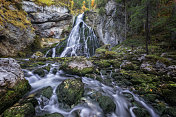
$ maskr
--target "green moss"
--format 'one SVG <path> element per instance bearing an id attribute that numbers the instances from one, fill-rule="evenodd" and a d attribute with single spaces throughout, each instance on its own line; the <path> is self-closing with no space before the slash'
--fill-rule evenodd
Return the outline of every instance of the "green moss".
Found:
<path id="1" fill-rule="evenodd" d="M 58 97 L 58 101 L 66 104 L 70 106 L 74 104 L 77 104 L 79 100 L 80 100 L 83 95 L 84 91 L 84 85 L 80 80 L 76 79 L 68 79 L 64 81 L 58 86 L 58 87 L 56 91 Z"/>
<path id="2" fill-rule="evenodd" d="M 115 57 L 117 53 L 113 51 L 106 51 L 105 54 L 105 58 L 110 59 L 116 58 Z"/>
<path id="3" fill-rule="evenodd" d="M 10 106 L 11 106 L 16 102 L 22 97 L 23 97 L 23 95 L 29 91 L 31 87 L 28 82 L 27 80 L 21 80 L 23 81 L 18 81 L 17 85 L 15 85 L 12 89 L 7 91 L 7 93 L 5 93 L 3 97 L 0 98 L 0 113 L 1 113 L 7 108 Z"/>
<path id="4" fill-rule="evenodd" d="M 95 64 L 101 68 L 110 67 L 111 65 L 110 61 L 108 60 L 97 60 L 99 61 L 94 61 Z"/>
<path id="5" fill-rule="evenodd" d="M 43 67 L 43 69 L 48 71 L 49 72 L 51 68 L 51 65 L 49 63 L 47 66 Z"/>
<path id="6" fill-rule="evenodd" d="M 97 102 L 98 100 L 100 107 L 104 110 L 102 111 L 106 113 L 105 114 L 112 112 L 114 112 L 116 107 L 116 106 L 110 97 L 106 96 L 102 96 L 98 97 L 98 98 Z"/>
<path id="7" fill-rule="evenodd" d="M 17 27 L 22 28 L 20 29 L 25 29 L 29 26 L 32 27 L 32 24 L 31 23 L 26 16 L 27 14 L 22 10 L 18 10 L 14 4 L 16 4 L 15 1 L 11 1 L 1 0 L 1 4 L 0 15 L 1 13 L 0 18 L 0 24 L 10 23 Z M 15 8 L 16 8 L 16 10 L 12 10 L 8 7 L 11 5 Z"/>
<path id="8" fill-rule="evenodd" d="M 41 68 L 37 69 L 36 69 L 33 73 L 38 75 L 42 77 L 46 76 L 45 75 L 45 71 Z"/>
<path id="9" fill-rule="evenodd" d="M 174 93 L 176 89 L 176 83 L 172 84 L 166 84 L 162 86 L 161 90 L 162 94 L 164 96 L 166 103 L 167 101 L 170 105 L 174 105 L 176 102 L 175 98 L 176 100 L 176 93 Z"/>
<path id="10" fill-rule="evenodd" d="M 146 58 L 150 61 L 155 62 L 159 61 L 165 64 L 170 64 L 170 61 L 166 58 L 155 55 L 147 55 Z"/>
<path id="11" fill-rule="evenodd" d="M 29 103 L 22 105 L 18 106 L 14 106 L 8 109 L 3 113 L 4 115 L 4 117 L 23 117 L 30 116 L 34 116 L 35 110 L 32 104 L 30 103 Z"/>
<path id="12" fill-rule="evenodd" d="M 53 91 L 52 87 L 48 86 L 50 87 L 43 88 L 40 94 L 41 95 L 49 99 L 51 98 Z"/>

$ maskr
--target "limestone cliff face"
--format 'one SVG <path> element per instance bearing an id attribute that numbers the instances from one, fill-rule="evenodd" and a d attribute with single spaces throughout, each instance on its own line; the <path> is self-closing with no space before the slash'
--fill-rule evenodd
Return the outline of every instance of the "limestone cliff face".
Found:
<path id="1" fill-rule="evenodd" d="M 106 5 L 104 11 L 105 9 L 105 13 L 101 14 L 103 15 L 99 15 L 96 13 L 92 13 L 88 12 L 86 13 L 87 19 L 86 17 L 86 22 L 93 27 L 96 33 L 99 38 L 103 43 L 104 44 L 111 44 L 109 45 L 114 46 L 120 43 L 124 40 L 125 34 L 125 23 L 124 14 L 122 10 L 122 6 L 117 4 L 114 0 L 110 0 Z"/>
<path id="2" fill-rule="evenodd" d="M 26 46 L 30 45 L 34 40 L 35 34 L 33 30 L 32 26 L 29 20 L 27 19 L 26 15 L 27 14 L 20 9 L 20 5 L 17 3 L 10 2 L 5 0 L 1 0 L 0 15 L 0 56 L 16 56 L 18 52 L 23 50 Z"/>
<path id="3" fill-rule="evenodd" d="M 41 6 L 36 4 L 35 2 L 31 1 L 25 1 L 25 0 L 22 2 L 24 11 L 26 11 L 27 12 L 30 19 L 32 23 L 34 28 L 35 28 L 36 34 L 42 37 L 43 38 L 56 38 L 58 39 L 63 38 L 63 34 L 64 30 L 67 30 L 71 21 L 72 17 L 69 13 L 69 11 L 66 7 L 62 7 L 54 5 L 50 6 Z"/>

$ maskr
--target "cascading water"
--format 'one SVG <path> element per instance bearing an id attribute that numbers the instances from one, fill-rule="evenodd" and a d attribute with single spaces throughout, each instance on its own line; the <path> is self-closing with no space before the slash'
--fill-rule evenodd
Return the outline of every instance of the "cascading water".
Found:
<path id="1" fill-rule="evenodd" d="M 79 117 L 105 117 L 103 116 L 110 117 L 136 117 L 136 116 L 133 110 L 137 108 L 136 106 L 131 103 L 125 95 L 126 94 L 131 95 L 131 96 L 135 102 L 139 104 L 146 110 L 147 110 L 151 117 L 159 117 L 153 110 L 150 106 L 149 106 L 141 99 L 136 95 L 129 91 L 130 90 L 120 88 L 116 85 L 113 87 L 108 86 L 96 80 L 90 79 L 92 78 L 83 77 L 81 78 L 83 83 L 84 83 L 84 88 L 88 90 L 82 99 L 84 102 L 83 104 L 79 104 L 75 106 L 71 109 L 67 109 L 67 110 L 62 108 L 62 104 L 58 102 L 58 98 L 56 94 L 56 88 L 60 85 L 63 80 L 68 79 L 78 78 L 78 76 L 64 74 L 64 72 L 60 70 L 55 74 L 53 74 L 53 70 L 58 68 L 59 64 L 54 64 L 50 64 L 51 68 L 47 75 L 43 78 L 42 78 L 37 75 L 33 74 L 33 71 L 28 70 L 24 70 L 24 71 L 26 78 L 29 82 L 32 87 L 32 91 L 29 93 L 34 93 L 43 88 L 49 86 L 51 86 L 53 90 L 53 93 L 50 99 L 46 98 L 45 97 L 41 95 L 36 97 L 36 100 L 37 98 L 39 104 L 36 108 L 36 113 L 37 115 L 41 115 L 47 113 L 59 113 L 63 115 L 65 117 L 76 117 L 75 113 L 79 113 Z M 116 106 L 116 108 L 114 112 L 105 115 L 103 111 L 96 100 L 90 99 L 91 95 L 95 94 L 95 92 L 99 92 L 104 95 L 110 97 Z M 43 67 L 45 66 L 40 66 Z"/>
<path id="2" fill-rule="evenodd" d="M 97 38 L 92 28 L 86 24 L 83 20 L 84 16 L 84 12 L 83 14 L 78 15 L 74 26 L 67 40 L 66 45 L 66 46 L 62 52 L 62 53 L 57 52 L 57 48 L 60 49 L 60 45 L 54 47 L 54 49 L 48 51 L 52 52 L 51 57 L 63 57 L 78 56 L 82 56 L 89 57 L 95 54 L 95 50 L 99 47 L 99 43 Z M 49 52 L 47 52 L 46 57 L 47 57 Z M 56 56 L 53 56 L 54 55 Z"/>

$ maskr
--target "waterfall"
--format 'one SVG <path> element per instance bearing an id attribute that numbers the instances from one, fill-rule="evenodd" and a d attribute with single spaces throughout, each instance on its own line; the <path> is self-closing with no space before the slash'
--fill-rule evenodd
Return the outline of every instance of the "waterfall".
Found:
<path id="1" fill-rule="evenodd" d="M 100 47 L 99 46 L 99 44 L 96 36 L 92 28 L 87 25 L 83 20 L 84 16 L 84 13 L 79 15 L 78 16 L 76 20 L 75 25 L 72 30 L 67 41 L 67 45 L 63 52 L 61 53 L 60 57 L 77 56 L 84 56 L 89 57 L 93 55 L 94 55 L 96 48 Z"/>
<path id="2" fill-rule="evenodd" d="M 78 56 L 82 56 L 89 57 L 95 54 L 95 50 L 99 47 L 99 43 L 97 38 L 92 28 L 86 24 L 83 20 L 84 16 L 84 12 L 83 14 L 78 15 L 75 22 L 74 26 L 70 33 L 65 45 L 64 49 L 61 52 L 60 49 L 60 45 L 62 45 L 62 49 L 64 44 L 59 44 L 58 47 L 55 47 L 49 51 L 53 53 L 51 54 L 48 53 L 50 52 L 47 52 L 46 57 L 48 57 L 50 55 L 50 57 L 63 57 Z"/>

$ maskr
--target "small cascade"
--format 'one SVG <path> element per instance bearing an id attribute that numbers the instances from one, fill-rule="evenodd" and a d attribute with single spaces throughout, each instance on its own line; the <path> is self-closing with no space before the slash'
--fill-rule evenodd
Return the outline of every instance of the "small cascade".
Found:
<path id="1" fill-rule="evenodd" d="M 63 57 L 78 56 L 82 56 L 89 57 L 95 54 L 95 50 L 99 47 L 99 43 L 97 38 L 92 28 L 86 24 L 83 20 L 84 16 L 84 12 L 83 14 L 78 15 L 76 19 L 75 24 L 72 30 L 71 31 L 69 36 L 67 40 L 64 40 L 66 41 L 62 43 L 53 48 L 46 53 L 46 57 Z M 62 47 L 65 46 L 64 48 Z"/>
<path id="2" fill-rule="evenodd" d="M 100 117 L 105 117 L 103 116 L 110 117 L 136 117 L 134 110 L 138 108 L 134 103 L 134 101 L 140 105 L 142 107 L 149 113 L 151 117 L 159 117 L 150 106 L 146 104 L 144 100 L 142 99 L 137 95 L 127 89 L 123 89 L 116 85 L 112 86 L 114 87 L 108 86 L 98 81 L 91 78 L 83 77 L 81 78 L 83 83 L 84 83 L 84 87 L 85 91 L 86 89 L 89 91 L 87 91 L 82 99 L 84 103 L 76 105 L 72 108 L 68 109 L 64 109 L 61 103 L 58 102 L 58 98 L 56 94 L 56 90 L 63 80 L 73 78 L 80 78 L 77 76 L 65 74 L 63 71 L 57 71 L 57 73 L 53 75 L 53 70 L 58 68 L 59 64 L 54 63 L 56 64 L 51 64 L 51 68 L 47 75 L 43 78 L 41 78 L 37 75 L 33 74 L 33 71 L 25 70 L 23 70 L 25 73 L 26 78 L 29 82 L 32 87 L 31 94 L 36 92 L 41 89 L 48 86 L 51 86 L 53 90 L 52 95 L 49 99 L 41 95 L 37 96 L 36 98 L 39 104 L 36 108 L 36 115 L 38 116 L 42 115 L 46 113 L 59 113 L 63 115 L 65 117 L 76 117 L 75 112 L 79 112 L 80 117 L 95 117 L 93 116 Z M 105 115 L 102 109 L 96 101 L 96 100 L 91 98 L 96 92 L 100 92 L 100 93 L 109 97 L 110 97 L 116 106 L 116 109 L 111 113 Z M 125 95 L 131 95 L 129 96 L 133 99 L 128 99 L 128 96 Z M 44 65 L 45 66 L 49 64 Z"/>

